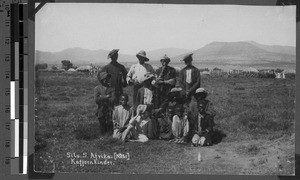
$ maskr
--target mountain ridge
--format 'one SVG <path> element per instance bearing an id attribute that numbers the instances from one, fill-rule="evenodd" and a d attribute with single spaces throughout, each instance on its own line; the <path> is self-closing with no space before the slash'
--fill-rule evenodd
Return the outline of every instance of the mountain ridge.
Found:
<path id="1" fill-rule="evenodd" d="M 265 45 L 252 41 L 226 42 L 221 42 L 215 41 L 195 50 L 191 50 L 178 48 L 165 48 L 153 50 L 146 52 L 151 62 L 155 63 L 159 63 L 159 58 L 166 54 L 170 57 L 173 62 L 179 62 L 187 53 L 193 53 L 193 60 L 200 63 L 217 64 L 247 64 L 272 63 L 296 63 L 296 48 L 292 46 L 269 45 Z M 49 52 L 36 50 L 36 63 L 59 64 L 65 59 L 70 60 L 74 65 L 103 64 L 110 62 L 107 58 L 108 50 L 98 49 L 100 50 L 90 50 L 77 47 L 70 48 L 57 52 Z M 120 49 L 118 61 L 121 62 L 137 62 L 136 54 L 123 54 Z"/>

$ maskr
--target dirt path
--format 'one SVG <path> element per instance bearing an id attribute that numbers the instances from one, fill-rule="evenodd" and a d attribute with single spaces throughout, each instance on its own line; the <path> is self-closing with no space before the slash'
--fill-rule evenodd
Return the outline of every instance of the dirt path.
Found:
<path id="1" fill-rule="evenodd" d="M 287 140 L 283 138 L 275 141 L 265 141 L 261 140 L 257 141 L 245 141 L 237 143 L 235 142 L 224 142 L 210 147 L 186 148 L 185 153 L 190 162 L 190 166 L 185 170 L 187 173 L 212 174 L 252 174 L 287 175 L 294 174 L 294 167 L 295 163 L 294 148 L 293 142 Z M 198 161 L 198 156 L 200 152 L 202 161 Z"/>

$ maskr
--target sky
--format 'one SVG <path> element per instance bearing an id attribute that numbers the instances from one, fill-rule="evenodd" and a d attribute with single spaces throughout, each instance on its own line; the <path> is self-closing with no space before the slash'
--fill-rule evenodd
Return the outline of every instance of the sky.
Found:
<path id="1" fill-rule="evenodd" d="M 125 54 L 135 54 L 141 50 L 148 51 L 163 48 L 179 48 L 191 50 L 196 50 L 214 41 L 224 42 L 253 41 L 267 45 L 281 45 L 296 46 L 296 6 L 251 6 L 229 5 L 195 5 L 145 4 L 77 3 L 48 3 L 36 14 L 35 29 L 35 42 L 36 50 L 55 52 L 61 51 L 68 48 L 79 47 L 85 49 L 96 50 L 101 49 L 105 50 L 120 49 L 120 53 Z"/>

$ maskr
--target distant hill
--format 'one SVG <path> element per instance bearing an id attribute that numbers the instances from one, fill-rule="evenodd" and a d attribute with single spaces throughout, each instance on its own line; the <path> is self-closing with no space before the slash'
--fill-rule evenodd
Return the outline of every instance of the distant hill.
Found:
<path id="1" fill-rule="evenodd" d="M 194 63 L 204 63 L 208 65 L 246 65 L 248 66 L 256 64 L 269 64 L 274 63 L 282 65 L 288 64 L 290 65 L 296 63 L 296 48 L 291 46 L 270 46 L 261 44 L 251 41 L 244 41 L 240 42 L 213 42 L 203 47 L 196 50 L 191 50 L 175 48 L 168 48 L 155 50 L 146 52 L 152 64 L 159 64 L 159 58 L 166 54 L 170 57 L 172 63 L 182 63 L 179 61 L 185 54 L 193 52 L 193 54 Z M 61 64 L 61 60 L 70 60 L 74 65 L 103 64 L 110 62 L 107 58 L 108 50 L 91 50 L 79 48 L 71 48 L 58 52 L 36 51 L 36 63 Z M 130 55 L 121 53 L 123 52 L 120 50 L 118 61 L 131 63 L 138 62 L 135 54 Z"/>
<path id="2" fill-rule="evenodd" d="M 285 46 L 271 46 L 259 44 L 255 42 L 250 42 L 244 41 L 242 42 L 213 42 L 201 48 L 190 52 L 194 53 L 193 58 L 196 63 L 198 62 L 210 64 L 217 64 L 221 65 L 232 64 L 239 64 L 244 65 L 272 63 L 276 62 L 277 63 L 296 63 L 295 47 Z M 174 57 L 174 61 L 178 61 L 183 58 L 187 53 Z"/>
<path id="3" fill-rule="evenodd" d="M 167 56 L 171 58 L 172 57 L 179 56 L 179 55 L 187 53 L 192 51 L 192 50 L 176 48 L 165 48 L 161 49 L 153 50 L 145 53 L 147 53 L 147 56 L 151 61 L 160 60 L 160 58 L 166 54 Z"/>
<path id="4" fill-rule="evenodd" d="M 70 48 L 59 52 L 49 52 L 36 50 L 36 62 L 39 63 L 56 64 L 60 64 L 62 60 L 70 60 L 73 64 L 78 65 L 91 64 L 105 64 L 111 61 L 107 60 L 107 56 L 109 52 L 108 50 L 92 50 L 84 49 L 78 47 L 74 48 Z M 159 49 L 147 52 L 146 53 L 147 57 L 152 61 L 153 60 L 157 60 L 165 54 L 166 54 L 170 57 L 177 56 L 181 54 L 189 52 L 190 50 L 181 49 L 177 48 L 167 48 L 165 49 Z M 123 54 L 120 50 L 118 61 L 121 62 L 137 62 L 137 59 L 135 55 L 136 54 L 132 55 Z"/>
<path id="5" fill-rule="evenodd" d="M 109 52 L 108 50 L 89 50 L 80 48 L 76 47 L 78 48 L 71 48 L 58 52 L 54 52 L 36 51 L 36 63 L 58 64 L 60 64 L 62 60 L 70 60 L 73 64 L 77 65 L 98 64 L 105 64 L 110 61 L 106 58 Z M 135 56 L 123 54 L 119 54 L 119 60 L 126 61 L 131 61 L 135 59 Z"/>

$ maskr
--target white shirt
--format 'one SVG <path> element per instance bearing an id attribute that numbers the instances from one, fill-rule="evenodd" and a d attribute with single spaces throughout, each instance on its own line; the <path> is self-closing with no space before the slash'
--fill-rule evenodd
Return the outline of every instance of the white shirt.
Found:
<path id="1" fill-rule="evenodd" d="M 151 104 L 151 102 L 153 97 L 153 93 L 150 89 L 146 88 L 144 88 L 144 104 Z"/>
<path id="2" fill-rule="evenodd" d="M 127 82 L 131 79 L 137 82 L 142 83 L 144 80 L 144 76 L 145 74 L 151 72 L 149 73 L 154 73 L 154 71 L 153 67 L 149 64 L 145 63 L 142 65 L 139 63 L 132 65 L 127 75 Z"/>
<path id="3" fill-rule="evenodd" d="M 191 74 L 192 70 L 191 69 L 187 69 L 189 70 L 186 70 L 186 81 L 187 83 L 191 83 Z"/>

